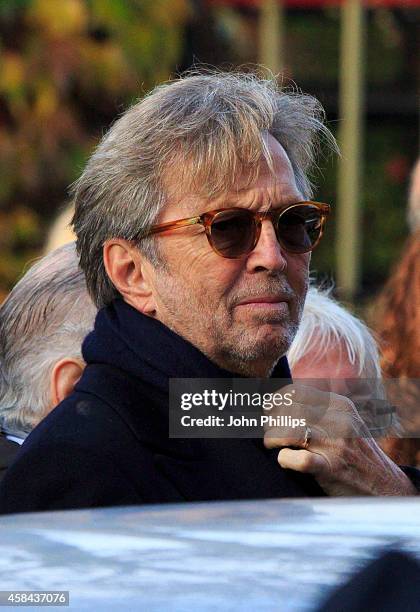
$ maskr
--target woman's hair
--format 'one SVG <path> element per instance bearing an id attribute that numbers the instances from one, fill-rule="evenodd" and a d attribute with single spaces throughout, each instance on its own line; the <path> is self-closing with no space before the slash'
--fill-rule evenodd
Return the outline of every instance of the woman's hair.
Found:
<path id="1" fill-rule="evenodd" d="M 383 372 L 387 376 L 393 378 L 420 378 L 420 229 L 406 242 L 402 257 L 394 269 L 379 299 L 379 315 L 376 327 L 381 337 L 382 361 Z"/>
<path id="2" fill-rule="evenodd" d="M 378 302 L 376 328 L 380 336 L 383 372 L 385 377 L 400 380 L 395 386 L 396 397 L 392 399 L 399 409 L 400 420 L 406 436 L 399 439 L 390 439 L 382 446 L 394 461 L 400 464 L 416 465 L 420 463 L 420 438 L 416 437 L 420 432 L 419 398 L 420 358 L 420 229 L 407 240 L 401 258 L 384 288 Z"/>

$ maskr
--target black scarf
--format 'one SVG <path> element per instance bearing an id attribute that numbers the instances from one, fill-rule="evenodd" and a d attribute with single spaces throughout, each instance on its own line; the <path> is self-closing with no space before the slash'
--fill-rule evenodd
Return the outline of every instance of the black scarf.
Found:
<path id="1" fill-rule="evenodd" d="M 88 366 L 85 373 L 89 379 L 89 364 L 110 365 L 134 377 L 142 385 L 147 385 L 147 393 L 163 408 L 168 416 L 168 408 L 169 378 L 236 378 L 240 376 L 221 368 L 210 360 L 194 346 L 157 320 L 144 315 L 122 300 L 115 300 L 112 304 L 99 312 L 95 322 L 95 329 L 86 337 L 82 348 L 83 356 Z M 265 449 L 261 440 L 219 440 L 203 440 L 204 445 L 218 447 L 221 452 L 227 444 L 243 448 L 250 444 L 259 446 L 262 452 L 277 464 L 278 449 L 269 450 Z M 325 495 L 314 479 L 309 475 L 283 470 L 289 474 L 293 482 L 302 490 L 302 494 Z M 286 357 L 282 357 L 274 368 L 271 378 L 292 379 Z M 151 424 L 147 427 L 151 438 L 162 437 L 162 431 L 167 431 L 167 419 L 158 435 L 154 431 L 157 427 Z M 181 440 L 167 440 L 166 445 L 174 450 L 180 447 Z M 148 421 L 144 414 L 141 422 Z M 166 418 L 160 414 L 162 422 Z M 110 388 L 107 393 L 113 393 Z"/>

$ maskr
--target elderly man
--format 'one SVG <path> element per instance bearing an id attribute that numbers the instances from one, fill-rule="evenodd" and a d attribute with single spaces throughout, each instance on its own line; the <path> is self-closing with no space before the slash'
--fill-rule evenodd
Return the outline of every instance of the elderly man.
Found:
<path id="1" fill-rule="evenodd" d="M 80 377 L 84 367 L 81 351 L 82 340 L 93 327 L 96 310 L 87 292 L 85 278 L 78 266 L 75 244 L 71 243 L 48 254 L 31 267 L 16 285 L 0 308 L 0 461 L 0 480 L 13 460 L 25 438 L 44 417 L 73 390 L 74 384 Z"/>
<path id="2" fill-rule="evenodd" d="M 307 289 L 310 253 L 320 238 L 329 206 L 311 202 L 308 175 L 320 135 L 333 143 L 333 139 L 322 123 L 322 110 L 312 97 L 279 91 L 276 84 L 251 75 L 215 73 L 189 76 L 159 87 L 119 118 L 96 150 L 76 186 L 74 224 L 80 258 L 90 292 L 100 310 L 93 330 L 82 347 L 87 366 L 73 394 L 52 412 L 30 436 L 14 466 L 9 471 L 0 489 L 0 511 L 12 512 L 125 504 L 282 497 L 343 493 L 412 494 L 416 491 L 407 476 L 382 453 L 371 437 L 350 434 L 363 424 L 350 400 L 335 395 L 327 415 L 346 415 L 346 439 L 329 439 L 314 427 L 292 443 L 276 430 L 267 432 L 265 441 L 249 439 L 177 439 L 168 436 L 168 382 L 170 378 L 290 377 L 285 355 L 297 330 Z M 296 388 L 296 405 L 310 410 L 326 400 L 320 390 L 312 400 L 308 390 Z M 38 482 L 37 491 L 28 491 L 28 480 Z"/>

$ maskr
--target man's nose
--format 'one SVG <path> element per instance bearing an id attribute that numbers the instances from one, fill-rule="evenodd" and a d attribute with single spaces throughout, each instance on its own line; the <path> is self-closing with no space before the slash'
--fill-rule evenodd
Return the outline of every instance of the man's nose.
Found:
<path id="1" fill-rule="evenodd" d="M 268 219 L 262 221 L 261 233 L 256 246 L 247 258 L 247 267 L 249 272 L 262 271 L 260 270 L 273 271 L 282 271 L 286 269 L 287 265 L 287 261 L 285 254 L 282 250 L 277 238 L 272 221 Z"/>

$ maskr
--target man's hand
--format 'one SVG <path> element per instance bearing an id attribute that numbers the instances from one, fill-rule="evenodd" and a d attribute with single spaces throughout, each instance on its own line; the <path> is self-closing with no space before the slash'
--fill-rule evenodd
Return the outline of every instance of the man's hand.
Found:
<path id="1" fill-rule="evenodd" d="M 304 418 L 311 433 L 309 445 L 304 449 L 306 428 L 265 427 L 264 443 L 267 448 L 281 448 L 278 457 L 279 464 L 284 468 L 312 474 L 326 493 L 333 496 L 376 495 L 416 495 L 417 491 L 409 479 L 378 446 L 353 404 L 348 398 L 332 393 L 325 393 L 314 388 L 297 385 L 289 385 L 281 390 L 282 394 L 293 391 L 293 405 L 287 408 L 274 406 L 267 414 L 271 416 L 289 415 L 295 418 Z"/>

